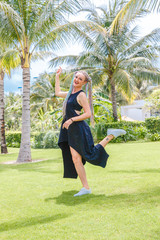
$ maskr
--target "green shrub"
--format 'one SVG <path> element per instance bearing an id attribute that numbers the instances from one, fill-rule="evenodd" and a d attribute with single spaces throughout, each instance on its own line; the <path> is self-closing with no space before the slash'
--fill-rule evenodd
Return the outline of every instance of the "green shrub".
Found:
<path id="1" fill-rule="evenodd" d="M 158 117 L 153 117 L 145 119 L 145 124 L 147 129 L 152 133 L 160 133 L 160 118 Z"/>
<path id="2" fill-rule="evenodd" d="M 34 148 L 56 148 L 58 147 L 58 143 L 59 131 L 50 131 L 46 133 L 42 132 L 43 133 L 34 133 L 33 136 L 31 143 L 31 146 Z"/>
<path id="3" fill-rule="evenodd" d="M 6 130 L 6 143 L 8 147 L 18 147 L 16 148 L 20 147 L 21 139 L 21 132 L 7 132 Z"/>
<path id="4" fill-rule="evenodd" d="M 147 136 L 146 136 L 148 140 L 153 141 L 160 141 L 160 134 L 156 133 L 152 134 L 153 133 L 148 133 Z"/>
<path id="5" fill-rule="evenodd" d="M 43 132 L 39 132 L 41 133 L 33 133 L 31 139 L 31 146 L 34 148 L 43 148 L 43 139 L 45 135 L 45 133 Z"/>
<path id="6" fill-rule="evenodd" d="M 140 127 L 135 127 L 135 132 L 138 138 L 140 139 L 144 139 L 146 136 L 148 131 L 147 130 L 146 126 L 138 126 Z"/>
<path id="7" fill-rule="evenodd" d="M 135 141 L 139 139 L 144 139 L 147 133 L 147 128 L 146 130 L 145 123 L 143 122 L 133 122 L 122 121 L 118 122 L 114 122 L 103 124 L 105 125 L 100 124 L 96 124 L 94 130 L 91 131 L 94 132 L 94 139 L 96 139 L 96 143 L 97 142 L 103 139 L 107 134 L 107 129 L 110 128 L 118 128 L 126 130 L 127 134 L 124 136 L 115 139 L 111 142 L 118 142 L 131 141 Z"/>
<path id="8" fill-rule="evenodd" d="M 50 131 L 46 133 L 44 132 L 39 132 L 41 133 L 33 132 L 31 134 L 31 147 L 36 148 L 56 148 L 58 147 L 57 142 L 58 144 L 59 131 L 53 132 L 54 131 Z M 6 132 L 6 142 L 8 147 L 15 147 L 19 148 L 20 147 L 21 139 L 21 132 Z"/>
<path id="9" fill-rule="evenodd" d="M 59 132 L 56 132 L 50 131 L 46 133 L 43 139 L 43 148 L 57 148 L 58 146 L 58 142 Z"/>

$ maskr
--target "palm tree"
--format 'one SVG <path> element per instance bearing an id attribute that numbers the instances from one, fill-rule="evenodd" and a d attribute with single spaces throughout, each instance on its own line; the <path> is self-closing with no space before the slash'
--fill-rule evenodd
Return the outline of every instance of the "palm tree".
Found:
<path id="1" fill-rule="evenodd" d="M 93 5 L 84 10 L 89 12 L 88 19 L 95 24 L 88 31 L 88 36 L 87 43 L 89 40 L 89 35 L 91 39 L 91 46 L 89 46 L 87 51 L 82 52 L 79 56 L 58 56 L 51 60 L 51 64 L 59 64 L 68 62 L 75 66 L 87 69 L 91 75 L 98 74 L 102 83 L 107 85 L 110 92 L 113 110 L 113 116 L 116 121 L 118 119 L 117 112 L 117 108 L 116 91 L 121 92 L 126 99 L 128 100 L 134 97 L 133 95 L 136 81 L 140 78 L 144 80 L 151 79 L 160 78 L 160 72 L 153 66 L 152 61 L 155 60 L 158 55 L 160 49 L 158 45 L 160 34 L 160 29 L 156 29 L 149 34 L 141 38 L 137 38 L 137 27 L 131 28 L 129 24 L 118 31 L 111 34 L 110 29 L 114 20 L 117 15 L 117 10 L 119 10 L 123 1 L 119 2 L 115 0 L 114 4 L 110 4 L 109 9 L 105 6 L 95 9 Z M 140 10 L 138 15 L 140 15 L 145 11 Z M 86 27 L 82 26 L 83 30 Z"/>
<path id="2" fill-rule="evenodd" d="M 5 43 L 11 42 L 19 53 L 23 75 L 23 86 L 22 129 L 22 133 L 20 149 L 18 157 L 17 162 L 31 161 L 30 136 L 30 69 L 31 61 L 35 54 L 35 58 L 43 58 L 44 52 L 50 48 L 53 50 L 58 49 L 68 40 L 68 33 L 70 29 L 71 24 L 66 21 L 65 14 L 74 13 L 81 5 L 75 0 L 54 0 L 56 1 L 50 0 L 43 1 L 39 0 L 29 0 L 31 1 L 21 0 L 22 1 L 16 0 L 11 1 L 7 0 L 0 3 L 0 7 L 1 11 L 0 16 L 1 23 L 0 32 L 0 36 Z"/>
<path id="3" fill-rule="evenodd" d="M 5 44 L 1 42 L 0 43 L 0 118 L 1 136 L 1 153 L 5 154 L 8 153 L 7 148 L 5 137 L 5 129 L 4 110 L 4 78 L 5 74 L 11 74 L 11 69 L 13 69 L 17 67 L 20 63 L 19 59 L 17 55 L 17 51 L 7 48 Z"/>

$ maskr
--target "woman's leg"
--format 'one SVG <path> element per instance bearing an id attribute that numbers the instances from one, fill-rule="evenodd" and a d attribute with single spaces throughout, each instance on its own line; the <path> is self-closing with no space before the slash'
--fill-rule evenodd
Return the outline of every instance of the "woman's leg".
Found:
<path id="1" fill-rule="evenodd" d="M 115 137 L 113 135 L 109 135 L 107 136 L 100 142 L 98 143 L 100 144 L 104 147 Z"/>
<path id="2" fill-rule="evenodd" d="M 103 139 L 99 144 L 101 144 L 104 148 L 113 138 L 117 138 L 118 137 L 126 134 L 126 131 L 122 129 L 108 129 L 107 132 L 108 136 Z"/>
<path id="3" fill-rule="evenodd" d="M 89 185 L 88 184 L 85 170 L 84 166 L 82 162 L 82 158 L 80 154 L 75 150 L 71 147 L 70 146 L 71 156 L 72 154 L 72 159 L 76 169 L 78 175 L 82 183 L 83 187 L 86 187 L 84 188 L 89 189 Z"/>

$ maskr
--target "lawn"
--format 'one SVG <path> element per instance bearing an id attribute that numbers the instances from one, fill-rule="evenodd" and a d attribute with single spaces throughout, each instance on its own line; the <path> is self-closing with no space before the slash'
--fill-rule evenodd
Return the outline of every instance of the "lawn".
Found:
<path id="1" fill-rule="evenodd" d="M 87 163 L 86 168 L 89 183 L 93 194 L 76 198 L 72 196 L 82 187 L 79 179 L 75 180 L 62 178 L 63 172 L 61 153 L 59 149 L 39 150 L 32 149 L 32 159 L 45 159 L 45 161 L 16 165 L 10 165 L 0 164 L 0 240 L 87 240 L 160 240 L 160 142 L 148 142 L 144 143 L 109 144 L 106 149 L 110 156 L 107 166 L 105 169 L 91 165 Z M 18 153 L 18 149 L 9 148 L 9 155 L 0 155 L 0 163 L 9 161 L 16 160 Z"/>

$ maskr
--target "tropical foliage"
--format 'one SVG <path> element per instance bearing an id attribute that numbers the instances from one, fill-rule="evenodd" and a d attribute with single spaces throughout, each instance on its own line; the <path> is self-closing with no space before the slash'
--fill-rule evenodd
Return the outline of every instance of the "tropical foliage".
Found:
<path id="1" fill-rule="evenodd" d="M 121 5 L 125 3 L 122 1 L 114 1 L 114 4 L 110 2 L 110 7 L 103 6 L 97 9 L 92 5 L 82 11 L 88 11 L 88 19 L 94 24 L 88 30 L 84 24 L 80 24 L 81 29 L 86 29 L 89 37 L 84 42 L 87 49 L 78 56 L 59 56 L 52 59 L 51 64 L 55 66 L 58 64 L 66 63 L 71 64 L 75 67 L 80 68 L 87 69 L 97 82 L 101 81 L 101 83 L 107 85 L 113 108 L 113 116 L 116 121 L 118 119 L 117 108 L 116 91 L 121 93 L 128 101 L 136 98 L 136 85 L 141 78 L 141 80 L 154 79 L 160 79 L 160 72 L 154 67 L 153 62 L 158 56 L 160 48 L 159 45 L 160 29 L 156 29 L 149 34 L 141 38 L 137 37 L 138 27 L 131 27 L 129 24 L 115 32 L 110 33 L 110 29 L 112 25 L 113 20 L 117 15 Z M 138 14 L 142 14 L 146 11 L 140 10 Z M 90 47 L 87 46 L 90 37 Z"/>
<path id="2" fill-rule="evenodd" d="M 97 123 L 101 122 L 101 124 L 103 124 L 107 122 L 111 122 L 115 119 L 113 119 L 112 108 L 112 104 L 109 100 L 107 96 L 100 90 L 102 89 L 97 90 L 93 92 L 93 103 L 94 115 L 94 119 L 95 123 Z"/>
<path id="3" fill-rule="evenodd" d="M 48 110 L 49 111 L 45 111 L 41 108 L 38 108 L 33 111 L 32 109 L 31 113 L 31 131 L 34 132 L 46 132 L 50 130 L 54 131 L 54 130 L 58 129 L 60 125 L 60 122 L 62 119 L 61 109 L 62 103 L 60 107 L 59 104 L 57 107 L 53 109 L 52 105 L 49 105 Z M 5 95 L 5 115 L 6 123 L 5 121 L 6 130 L 9 131 L 21 131 L 21 127 L 22 127 L 21 123 L 22 109 L 22 96 L 19 94 L 9 93 L 9 95 Z"/>
<path id="4" fill-rule="evenodd" d="M 14 93 L 10 93 L 5 95 L 5 117 L 6 121 L 5 122 L 6 126 L 6 130 L 9 131 L 9 130 L 14 131 L 19 131 L 21 130 L 21 126 L 22 108 L 22 96 L 20 94 Z"/>
<path id="5" fill-rule="evenodd" d="M 160 89 L 157 89 L 155 90 L 150 94 L 148 98 L 146 98 L 147 102 L 146 107 L 147 105 L 147 108 L 151 111 L 153 116 L 159 116 L 160 114 Z"/>
<path id="6" fill-rule="evenodd" d="M 45 113 L 46 111 L 50 110 L 51 105 L 53 109 L 58 103 L 58 99 L 55 97 L 54 92 L 55 92 L 54 88 L 55 82 L 53 74 L 52 75 L 45 73 L 39 76 L 33 84 L 31 88 L 31 110 L 37 113 L 41 110 Z"/>

